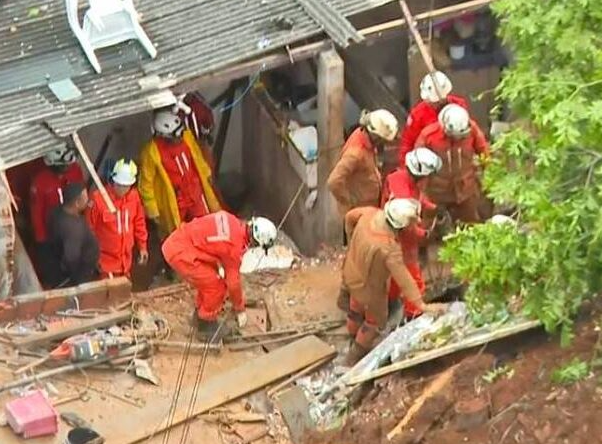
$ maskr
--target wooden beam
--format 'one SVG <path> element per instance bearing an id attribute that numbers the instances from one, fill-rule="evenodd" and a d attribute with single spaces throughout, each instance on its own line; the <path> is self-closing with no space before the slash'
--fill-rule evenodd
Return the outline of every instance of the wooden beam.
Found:
<path id="1" fill-rule="evenodd" d="M 161 394 L 147 400 L 146 408 L 113 418 L 105 423 L 95 423 L 97 430 L 110 444 L 130 444 L 143 441 L 152 436 L 157 436 L 170 427 L 176 426 L 235 399 L 255 391 L 329 356 L 333 356 L 336 352 L 334 348 L 314 336 L 309 336 L 272 352 L 248 360 L 241 366 L 220 372 L 202 383 L 197 393 L 196 404 L 192 412 L 188 415 L 188 404 L 193 394 L 191 388 L 182 391 L 173 422 L 167 425 L 166 418 L 172 399 Z"/>
<path id="2" fill-rule="evenodd" d="M 93 319 L 83 321 L 74 326 L 67 327 L 53 331 L 44 333 L 35 333 L 22 339 L 13 340 L 15 346 L 20 349 L 33 347 L 42 345 L 67 338 L 72 336 L 90 331 L 95 329 L 107 327 L 130 319 L 132 315 L 131 310 L 124 310 L 118 312 L 100 316 Z"/>
<path id="3" fill-rule="evenodd" d="M 341 241 L 342 226 L 336 203 L 326 184 L 329 175 L 339 158 L 339 151 L 344 142 L 345 64 L 334 48 L 321 53 L 318 60 L 317 103 L 318 161 L 318 194 L 319 198 L 316 207 L 311 211 L 318 211 L 318 217 L 317 238 L 323 241 L 328 241 L 336 244 Z"/>
<path id="4" fill-rule="evenodd" d="M 107 207 L 111 213 L 116 213 L 116 208 L 96 171 L 92 162 L 89 157 L 77 132 L 72 133 L 72 138 L 80 156 L 82 159 L 90 175 L 94 181 Z"/>

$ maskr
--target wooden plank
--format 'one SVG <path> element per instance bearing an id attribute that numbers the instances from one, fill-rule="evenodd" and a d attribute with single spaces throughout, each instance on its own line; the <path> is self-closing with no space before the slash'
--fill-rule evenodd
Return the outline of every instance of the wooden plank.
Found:
<path id="1" fill-rule="evenodd" d="M 346 385 L 355 385 L 381 377 L 391 373 L 406 369 L 459 351 L 468 349 L 510 336 L 541 326 L 541 322 L 534 320 L 526 320 L 517 324 L 508 325 L 493 331 L 476 334 L 454 343 L 449 344 L 442 347 L 420 353 L 412 357 L 381 368 L 363 375 L 360 375 L 348 381 Z"/>
<path id="2" fill-rule="evenodd" d="M 131 318 L 132 314 L 131 310 L 125 310 L 101 316 L 88 320 L 86 320 L 76 325 L 67 327 L 54 331 L 43 333 L 39 333 L 33 334 L 22 339 L 18 339 L 14 341 L 14 345 L 20 349 L 43 345 L 55 341 L 63 339 L 95 329 L 107 327 L 127 320 Z"/>
<path id="3" fill-rule="evenodd" d="M 267 354 L 259 356 L 238 367 L 226 371 L 202 383 L 198 393 L 195 407 L 191 415 L 187 416 L 188 404 L 192 394 L 192 387 L 182 391 L 172 426 L 180 424 L 210 410 L 254 391 L 336 353 L 334 348 L 314 336 L 309 336 Z M 110 444 L 130 444 L 142 441 L 153 435 L 158 436 L 169 427 L 166 423 L 172 397 L 157 396 L 153 399 L 147 399 L 146 408 L 133 411 L 122 417 L 117 417 L 108 424 L 97 425 L 96 429 Z"/>
<path id="4" fill-rule="evenodd" d="M 303 391 L 298 385 L 281 393 L 276 400 L 277 405 L 289 430 L 291 439 L 294 444 L 301 444 L 304 440 L 304 436 L 309 430 L 313 430 L 315 426 L 309 414 L 309 403 Z"/>

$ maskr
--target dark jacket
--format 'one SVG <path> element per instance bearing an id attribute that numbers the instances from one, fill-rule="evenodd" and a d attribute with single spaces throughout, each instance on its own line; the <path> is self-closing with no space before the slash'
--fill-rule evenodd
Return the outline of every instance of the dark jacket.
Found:
<path id="1" fill-rule="evenodd" d="M 68 285 L 76 285 L 93 280 L 97 277 L 97 266 L 99 259 L 99 248 L 98 243 L 86 220 L 83 215 L 74 216 L 68 213 L 60 206 L 53 211 L 48 224 L 49 237 L 56 259 L 56 275 L 55 286 L 64 283 Z"/>

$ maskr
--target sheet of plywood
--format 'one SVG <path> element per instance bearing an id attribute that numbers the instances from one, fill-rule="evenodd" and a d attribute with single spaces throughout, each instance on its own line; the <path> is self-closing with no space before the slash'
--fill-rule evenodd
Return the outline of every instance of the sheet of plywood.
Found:
<path id="1" fill-rule="evenodd" d="M 173 425 L 179 424 L 193 417 L 254 391 L 336 353 L 333 347 L 314 336 L 309 336 L 264 355 L 259 356 L 238 367 L 229 370 L 202 383 L 192 415 L 187 416 L 188 403 L 192 394 L 191 387 L 182 392 L 177 410 L 174 418 Z M 98 424 L 97 430 L 110 444 L 129 444 L 139 442 L 152 435 L 165 430 L 171 399 L 159 396 L 156 400 L 148 399 L 146 408 L 135 411 L 123 418 L 116 418 L 109 424 Z"/>

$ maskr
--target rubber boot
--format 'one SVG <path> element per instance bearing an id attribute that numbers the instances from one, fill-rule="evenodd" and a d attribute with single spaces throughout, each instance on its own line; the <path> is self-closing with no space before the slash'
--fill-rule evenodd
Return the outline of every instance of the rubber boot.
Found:
<path id="1" fill-rule="evenodd" d="M 369 351 L 354 341 L 350 347 L 345 360 L 345 366 L 352 367 L 364 357 Z"/>
<path id="2" fill-rule="evenodd" d="M 339 294 L 337 300 L 337 307 L 344 312 L 347 313 L 349 312 L 350 302 L 350 294 L 347 288 L 342 286 L 341 286 Z"/>
<path id="3" fill-rule="evenodd" d="M 198 326 L 197 337 L 200 342 L 206 342 L 217 343 L 221 342 L 224 338 L 232 333 L 230 328 L 224 323 L 220 323 L 217 321 L 207 321 L 199 318 L 198 322 Z"/>

